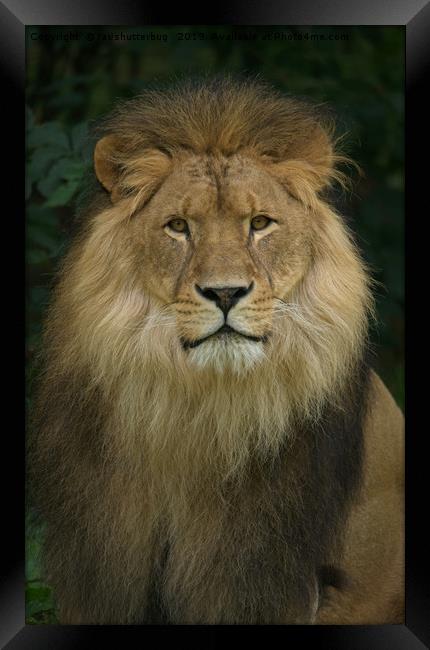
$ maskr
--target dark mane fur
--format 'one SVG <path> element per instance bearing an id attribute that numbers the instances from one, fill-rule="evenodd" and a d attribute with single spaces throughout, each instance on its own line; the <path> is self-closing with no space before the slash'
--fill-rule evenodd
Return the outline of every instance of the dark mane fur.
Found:
<path id="1" fill-rule="evenodd" d="M 285 623 L 287 617 L 290 623 L 306 623 L 312 603 L 315 575 L 322 594 L 326 582 L 342 588 L 346 585 L 336 574 L 342 551 L 342 530 L 351 505 L 359 490 L 363 463 L 363 419 L 366 414 L 369 368 L 362 360 L 344 391 L 343 413 L 327 404 L 320 421 L 296 431 L 293 444 L 286 444 L 275 461 L 263 464 L 256 458 L 250 463 L 244 483 L 236 493 L 231 488 L 224 494 L 229 507 L 229 515 L 223 523 L 222 546 L 223 579 L 229 598 L 225 601 L 219 623 L 269 624 Z M 141 622 L 157 624 L 187 621 L 187 595 L 174 601 L 163 598 L 163 573 L 168 565 L 168 552 L 165 546 L 162 562 L 155 567 L 150 601 Z M 214 567 L 208 566 L 205 586 L 200 586 L 203 604 L 201 623 L 205 623 L 205 610 L 209 614 L 213 596 L 210 589 Z M 247 568 L 238 575 L 235 570 L 238 539 L 242 540 L 240 565 Z"/>
<path id="2" fill-rule="evenodd" d="M 328 109 L 294 97 L 287 97 L 263 81 L 246 78 L 239 82 L 233 78 L 224 76 L 202 80 L 188 79 L 161 89 L 147 89 L 135 98 L 118 103 L 114 111 L 102 121 L 97 130 L 99 134 L 114 134 L 123 140 L 128 157 L 133 151 L 156 147 L 170 154 L 185 148 L 199 154 L 216 151 L 229 155 L 247 147 L 252 148 L 258 155 L 265 155 L 281 160 L 298 157 L 307 151 L 311 133 L 317 138 L 322 130 L 332 136 L 335 129 L 335 122 Z"/>
<path id="3" fill-rule="evenodd" d="M 336 566 L 342 550 L 342 529 L 351 504 L 359 489 L 363 460 L 363 419 L 366 412 L 369 368 L 363 359 L 343 387 L 343 411 L 327 402 L 320 421 L 299 426 L 291 442 L 286 443 L 277 458 L 262 463 L 256 454 L 251 461 L 240 485 L 226 484 L 223 495 L 226 516 L 220 519 L 220 544 L 203 582 L 195 586 L 201 601 L 201 620 L 191 622 L 206 623 L 221 583 L 225 590 L 225 599 L 217 623 L 285 623 L 286 611 L 290 623 L 307 623 L 314 593 L 315 578 L 326 581 L 327 566 Z M 59 416 L 67 427 L 68 439 L 63 443 L 64 449 L 51 448 L 49 457 L 33 455 L 31 444 L 29 469 L 36 477 L 31 489 L 48 527 L 47 551 L 48 565 L 65 562 L 79 568 L 75 582 L 72 577 L 64 589 L 81 603 L 88 616 L 88 622 L 97 615 L 98 604 L 94 600 L 99 592 L 94 566 L 96 561 L 87 549 L 83 557 L 81 541 L 85 539 L 87 522 L 84 502 L 81 497 L 83 489 L 103 492 L 103 484 L 109 480 L 110 468 L 103 456 L 96 453 L 95 439 L 99 433 L 101 446 L 103 421 L 109 407 L 96 392 L 86 395 L 85 401 L 81 401 L 85 381 L 83 377 L 73 399 L 68 378 L 65 384 L 59 382 L 51 403 L 50 413 L 38 412 L 45 428 L 47 416 L 58 422 Z M 191 616 L 187 609 L 189 593 L 165 594 L 165 580 L 169 567 L 169 540 L 166 535 L 158 540 L 146 598 L 142 594 L 142 603 L 147 602 L 129 623 L 161 624 L 187 621 Z M 87 468 L 92 483 L 82 487 L 77 476 L 76 493 L 65 496 L 63 491 L 65 458 L 73 458 L 77 453 Z M 121 622 L 121 614 L 113 610 L 105 614 L 105 622 Z M 77 540 L 64 558 L 65 545 L 70 549 L 70 538 Z M 86 428 L 91 419 L 92 431 Z M 94 415 L 88 419 L 88 408 Z"/>

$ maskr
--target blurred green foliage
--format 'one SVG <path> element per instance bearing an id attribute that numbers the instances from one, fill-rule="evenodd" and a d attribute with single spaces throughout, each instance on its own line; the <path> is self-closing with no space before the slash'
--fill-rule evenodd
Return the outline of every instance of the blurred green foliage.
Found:
<path id="1" fill-rule="evenodd" d="M 189 75 L 219 73 L 257 74 L 281 90 L 328 104 L 334 108 L 348 137 L 347 153 L 357 161 L 366 175 L 356 181 L 353 194 L 337 199 L 339 208 L 350 220 L 359 244 L 376 280 L 378 324 L 372 332 L 374 354 L 373 363 L 400 405 L 404 407 L 403 362 L 403 208 L 404 43 L 405 33 L 403 27 L 319 27 L 165 27 L 27 28 L 27 80 L 26 93 L 27 165 L 26 169 L 27 231 L 27 341 L 28 401 L 30 405 L 35 353 L 39 344 L 42 318 L 48 300 L 51 280 L 66 245 L 68 228 L 73 219 L 75 201 L 83 181 L 91 171 L 91 145 L 87 128 L 111 108 L 117 99 L 131 97 L 147 86 Z M 56 622 L 50 589 L 41 582 L 40 566 L 36 561 L 41 532 L 32 524 L 27 526 L 27 622 Z"/>
<path id="2" fill-rule="evenodd" d="M 51 588 L 43 582 L 42 576 L 41 555 L 41 549 L 43 534 L 43 528 L 35 520 L 35 516 L 28 512 L 26 522 L 26 560 L 25 564 L 26 576 L 26 624 L 54 624 L 58 622 L 56 617 L 53 596 Z"/>

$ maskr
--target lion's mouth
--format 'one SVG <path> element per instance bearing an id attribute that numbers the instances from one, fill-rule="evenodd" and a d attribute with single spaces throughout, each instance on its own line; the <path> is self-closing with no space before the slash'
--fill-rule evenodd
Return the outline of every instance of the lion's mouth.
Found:
<path id="1" fill-rule="evenodd" d="M 182 347 L 185 349 L 189 349 L 194 348 L 198 346 L 206 341 L 211 338 L 217 337 L 222 338 L 230 337 L 243 338 L 256 342 L 265 342 L 267 339 L 267 335 L 263 336 L 255 336 L 244 333 L 237 330 L 231 327 L 225 323 L 223 326 L 213 333 L 205 337 L 198 339 L 194 341 L 190 341 L 185 339 L 181 339 Z"/>

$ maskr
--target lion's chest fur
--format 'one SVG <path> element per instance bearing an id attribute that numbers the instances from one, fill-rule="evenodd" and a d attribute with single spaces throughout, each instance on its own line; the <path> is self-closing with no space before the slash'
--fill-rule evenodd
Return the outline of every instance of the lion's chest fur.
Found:
<path id="1" fill-rule="evenodd" d="M 352 444 L 348 454 L 337 438 L 346 424 L 333 419 L 325 431 L 318 427 L 299 432 L 287 441 L 274 457 L 251 455 L 241 474 L 222 482 L 212 467 L 200 467 L 186 476 L 168 460 L 146 465 L 136 486 L 132 476 L 122 484 L 125 490 L 114 484 L 114 492 L 119 497 L 115 519 L 119 522 L 122 514 L 127 524 L 117 528 L 117 541 L 107 529 L 109 540 L 104 542 L 116 563 L 119 583 L 135 586 L 135 591 L 126 590 L 133 622 L 154 623 L 311 623 L 318 598 L 317 576 L 321 566 L 329 562 L 338 550 L 344 518 L 349 506 L 350 489 L 359 465 L 359 446 Z"/>
<path id="2" fill-rule="evenodd" d="M 143 622 L 229 623 L 234 622 L 253 623 L 310 622 L 317 594 L 316 573 L 319 560 L 317 547 L 311 540 L 312 531 L 306 529 L 299 477 L 294 475 L 294 468 L 288 462 L 277 460 L 269 467 L 258 466 L 250 469 L 239 485 L 230 484 L 218 489 L 208 481 L 203 483 L 200 490 L 187 493 L 187 488 L 181 487 L 166 500 L 162 518 L 154 524 L 153 547 L 153 558 L 146 582 L 147 588 L 147 605 L 143 614 Z M 298 535 L 306 542 L 305 548 L 297 543 Z"/>
<path id="3" fill-rule="evenodd" d="M 270 455 L 251 454 L 241 473 L 223 482 L 211 469 L 200 466 L 198 471 L 187 476 L 175 473 L 170 463 L 162 476 L 168 477 L 168 482 L 153 480 L 154 497 L 163 494 L 164 505 L 155 509 L 163 514 L 157 521 L 155 560 L 152 566 L 147 608 L 143 618 L 154 616 L 173 622 L 210 623 L 311 623 L 318 600 L 318 576 L 322 566 L 339 559 L 345 523 L 360 482 L 362 463 L 362 416 L 365 400 L 366 372 L 361 376 L 362 392 L 353 409 L 347 403 L 344 411 L 333 411 L 328 405 L 319 421 L 296 429 L 287 436 L 277 453 Z"/>

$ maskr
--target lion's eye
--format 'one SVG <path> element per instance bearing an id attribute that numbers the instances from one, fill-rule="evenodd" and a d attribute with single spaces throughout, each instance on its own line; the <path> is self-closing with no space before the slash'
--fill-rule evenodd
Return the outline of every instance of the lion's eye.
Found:
<path id="1" fill-rule="evenodd" d="M 166 224 L 168 228 L 169 228 L 175 232 L 179 233 L 183 233 L 185 234 L 189 232 L 188 227 L 188 225 L 185 219 L 180 218 L 176 218 L 171 220 Z"/>
<path id="2" fill-rule="evenodd" d="M 260 231 L 264 229 L 271 223 L 272 223 L 272 219 L 263 215 L 258 215 L 251 220 L 251 229 L 253 230 Z"/>

